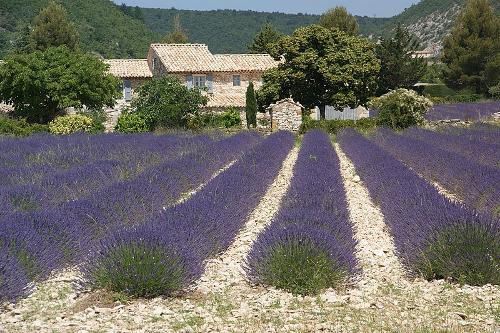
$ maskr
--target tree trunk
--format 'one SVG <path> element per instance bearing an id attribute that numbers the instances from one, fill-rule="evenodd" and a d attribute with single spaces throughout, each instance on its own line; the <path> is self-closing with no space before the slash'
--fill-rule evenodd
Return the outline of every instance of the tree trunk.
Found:
<path id="1" fill-rule="evenodd" d="M 325 120 L 326 116 L 326 105 L 321 105 L 320 107 L 319 105 L 320 115 L 320 120 Z"/>

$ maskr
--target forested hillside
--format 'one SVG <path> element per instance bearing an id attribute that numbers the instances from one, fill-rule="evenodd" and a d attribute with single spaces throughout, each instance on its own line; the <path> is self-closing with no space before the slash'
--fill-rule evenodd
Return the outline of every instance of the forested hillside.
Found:
<path id="1" fill-rule="evenodd" d="M 290 34 L 298 27 L 315 23 L 319 20 L 319 15 L 295 14 L 271 13 L 248 11 L 225 10 L 203 11 L 180 10 L 174 9 L 143 9 L 145 23 L 155 32 L 164 35 L 172 28 L 172 23 L 175 16 L 179 15 L 182 25 L 189 37 L 190 41 L 208 44 L 213 52 L 224 53 L 246 52 L 248 44 L 265 23 L 270 23 L 283 33 Z M 390 19 L 380 19 L 365 17 L 357 17 L 360 24 L 361 33 L 369 35 L 381 28 Z"/>
<path id="2" fill-rule="evenodd" d="M 265 23 L 270 22 L 281 32 L 290 34 L 298 27 L 319 21 L 319 15 L 271 13 L 248 11 L 222 10 L 206 11 L 121 7 L 108 0 L 59 0 L 69 12 L 70 18 L 77 24 L 83 49 L 97 53 L 105 57 L 144 57 L 151 42 L 157 41 L 172 28 L 174 16 L 179 15 L 181 23 L 188 35 L 190 42 L 206 43 L 214 53 L 238 53 L 247 51 L 247 45 Z M 420 38 L 423 46 L 441 41 L 451 28 L 465 0 L 423 0 L 395 17 L 387 18 L 356 17 L 363 35 L 377 37 L 389 34 L 399 21 L 411 31 Z M 0 0 L 0 58 L 2 58 L 26 29 L 32 19 L 50 0 Z M 500 10 L 500 0 L 491 0 L 496 9 Z"/>
<path id="3" fill-rule="evenodd" d="M 60 0 L 67 10 L 71 19 L 75 22 L 80 35 L 81 45 L 84 50 L 94 52 L 106 57 L 145 57 L 149 44 L 158 38 L 142 21 L 124 13 L 112 2 L 108 0 Z M 4 56 L 27 28 L 33 18 L 40 10 L 48 4 L 49 0 L 0 0 L 0 59 Z"/>

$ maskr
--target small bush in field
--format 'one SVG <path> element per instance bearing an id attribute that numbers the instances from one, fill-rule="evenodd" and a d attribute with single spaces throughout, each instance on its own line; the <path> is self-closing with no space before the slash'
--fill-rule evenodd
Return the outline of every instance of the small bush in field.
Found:
<path id="1" fill-rule="evenodd" d="M 28 288 L 29 281 L 21 264 L 17 261 L 15 257 L 8 255 L 6 249 L 0 248 L 0 304 L 3 302 L 11 302 L 16 300 L 25 294 Z"/>
<path id="2" fill-rule="evenodd" d="M 433 105 L 431 101 L 425 97 L 418 95 L 415 91 L 404 89 L 396 89 L 378 98 L 372 100 L 370 106 L 378 110 L 379 112 L 378 117 L 380 125 L 389 127 L 393 129 L 402 129 L 423 124 L 425 120 L 425 116 L 428 111 Z"/>
<path id="3" fill-rule="evenodd" d="M 500 236 L 490 230 L 486 230 L 480 226 L 469 225 L 463 226 L 458 226 L 452 227 L 442 230 L 431 240 L 426 248 L 422 252 L 420 256 L 420 260 L 417 265 L 417 269 L 425 278 L 430 280 L 435 279 L 450 278 L 459 283 L 480 286 L 487 284 L 500 284 Z"/>
<path id="4" fill-rule="evenodd" d="M 8 118 L 0 115 L 0 135 L 19 136 L 28 136 L 34 133 L 43 132 L 48 132 L 48 126 L 40 124 L 30 124 L 24 119 L 19 120 Z"/>
<path id="5" fill-rule="evenodd" d="M 315 294 L 327 288 L 337 286 L 345 281 L 348 274 L 334 263 L 328 253 L 317 248 L 312 243 L 296 241 L 285 243 L 276 243 L 274 247 L 267 255 L 261 263 L 259 282 L 263 284 L 273 286 L 290 292 L 294 294 L 306 295 Z"/>
<path id="6" fill-rule="evenodd" d="M 55 119 L 49 123 L 49 130 L 52 134 L 65 135 L 80 132 L 91 132 L 93 127 L 93 120 L 89 117 L 84 115 L 78 114 L 74 114 L 76 115 L 71 115 L 59 117 Z"/>
<path id="7" fill-rule="evenodd" d="M 82 110 L 79 114 L 86 116 L 91 118 L 93 122 L 92 126 L 92 130 L 89 132 L 94 134 L 103 133 L 105 130 L 105 125 L 104 125 L 108 119 L 108 117 L 105 110 L 101 108 L 96 108 L 94 109 L 90 109 L 83 111 Z"/>
<path id="8" fill-rule="evenodd" d="M 199 266 L 189 264 L 194 261 L 191 255 L 181 245 L 177 247 L 171 235 L 163 232 L 150 225 L 128 230 L 117 230 L 104 239 L 85 261 L 83 285 L 96 289 L 104 289 L 110 291 L 122 293 L 129 296 L 151 298 L 162 296 L 168 296 L 184 288 L 191 280 L 192 274 L 198 274 Z"/>
<path id="9" fill-rule="evenodd" d="M 116 126 L 115 131 L 123 133 L 142 133 L 149 132 L 150 128 L 147 123 L 145 119 L 140 115 L 136 113 L 131 113 L 125 112 L 120 115 Z"/>

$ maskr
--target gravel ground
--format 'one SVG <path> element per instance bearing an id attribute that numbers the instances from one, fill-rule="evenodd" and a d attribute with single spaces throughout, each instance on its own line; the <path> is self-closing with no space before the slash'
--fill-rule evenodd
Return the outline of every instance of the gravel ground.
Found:
<path id="1" fill-rule="evenodd" d="M 231 248 L 218 259 L 210 261 L 205 275 L 192 290 L 175 298 L 146 300 L 128 300 L 122 295 L 99 292 L 77 294 L 72 286 L 78 271 L 66 271 L 39 285 L 33 294 L 16 305 L 7 305 L 0 312 L 0 332 L 232 332 L 481 332 L 500 332 L 500 291 L 498 286 L 462 287 L 442 281 L 429 282 L 407 278 L 395 255 L 394 246 L 384 223 L 382 214 L 371 201 L 367 191 L 349 160 L 336 148 L 339 152 L 351 218 L 358 241 L 358 256 L 363 272 L 352 287 L 344 290 L 329 290 L 315 297 L 300 297 L 273 289 L 249 285 L 242 274 L 241 265 L 252 241 L 278 211 L 280 199 L 289 183 L 297 150 L 292 151 L 275 181 L 260 204 L 250 217 L 247 225 Z"/>

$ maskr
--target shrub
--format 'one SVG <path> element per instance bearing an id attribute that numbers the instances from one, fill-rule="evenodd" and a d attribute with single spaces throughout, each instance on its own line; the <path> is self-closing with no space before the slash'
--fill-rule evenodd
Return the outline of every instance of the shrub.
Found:
<path id="1" fill-rule="evenodd" d="M 404 89 L 396 89 L 378 98 L 372 100 L 370 106 L 378 109 L 379 113 L 378 117 L 380 125 L 387 126 L 394 129 L 402 129 L 413 126 L 423 124 L 425 119 L 425 115 L 433 105 L 429 99 L 418 95 L 415 91 Z"/>
<path id="2" fill-rule="evenodd" d="M 500 100 L 500 84 L 499 84 L 495 86 L 494 86 L 489 89 L 489 93 L 494 99 L 499 100 Z"/>
<path id="3" fill-rule="evenodd" d="M 239 111 L 235 108 L 229 108 L 222 113 L 212 113 L 210 112 L 190 115 L 187 124 L 187 128 L 191 130 L 200 130 L 204 128 L 230 128 L 239 127 L 241 124 L 241 120 Z"/>
<path id="4" fill-rule="evenodd" d="M 93 122 L 91 118 L 87 116 L 79 114 L 62 116 L 55 119 L 49 123 L 49 130 L 52 134 L 65 135 L 80 132 L 91 132 L 93 127 Z"/>
<path id="5" fill-rule="evenodd" d="M 423 89 L 423 93 L 425 96 L 434 97 L 444 97 L 453 96 L 457 94 L 456 91 L 450 88 L 443 84 L 439 84 L 437 85 L 431 85 L 427 86 Z"/>
<path id="6" fill-rule="evenodd" d="M 141 114 L 135 113 L 123 112 L 118 119 L 117 125 L 115 127 L 115 131 L 123 133 L 144 133 L 150 131 L 150 127 L 148 126 L 147 122 Z"/>
<path id="7" fill-rule="evenodd" d="M 355 120 L 312 120 L 308 119 L 303 122 L 300 128 L 300 133 L 304 134 L 310 130 L 315 129 L 321 129 L 325 131 L 330 134 L 337 134 L 341 130 L 347 128 L 355 128 L 362 131 L 365 131 L 369 129 L 377 127 L 377 118 L 361 118 L 363 119 Z"/>
<path id="8" fill-rule="evenodd" d="M 429 241 L 427 246 L 422 252 L 419 259 L 416 264 L 416 268 L 427 280 L 449 278 L 462 284 L 476 285 L 481 286 L 489 283 L 498 285 L 500 282 L 499 260 L 500 256 L 500 238 L 497 231 L 491 230 L 485 230 L 483 226 L 468 224 L 469 225 L 456 226 L 439 231 L 435 237 Z"/>
<path id="9" fill-rule="evenodd" d="M 4 302 L 12 302 L 23 296 L 27 291 L 29 282 L 24 269 L 15 257 L 7 254 L 7 250 L 0 248 L 0 304 Z"/>
<path id="10" fill-rule="evenodd" d="M 189 268 L 186 264 L 192 262 L 193 258 L 189 257 L 186 251 L 173 248 L 170 236 L 158 232 L 154 229 L 147 227 L 141 227 L 128 232 L 116 231 L 102 241 L 96 250 L 92 251 L 84 270 L 84 285 L 88 285 L 94 289 L 104 289 L 136 297 L 149 297 L 168 296 L 185 287 L 190 276 Z M 198 274 L 202 267 L 196 267 L 194 274 Z"/>
<path id="11" fill-rule="evenodd" d="M 49 130 L 48 125 L 34 124 L 29 124 L 25 119 L 18 120 L 0 116 L 0 135 L 23 136 L 28 136 L 34 133 L 43 132 L 48 132 Z"/>
<path id="12" fill-rule="evenodd" d="M 90 133 L 95 134 L 102 133 L 105 131 L 105 127 L 104 123 L 108 121 L 108 117 L 104 109 L 100 108 L 95 108 L 79 112 L 79 114 L 86 116 L 92 119 L 92 128 L 90 132 Z"/>
<path id="13" fill-rule="evenodd" d="M 294 294 L 306 295 L 315 294 L 329 287 L 338 285 L 345 281 L 348 273 L 340 267 L 337 267 L 332 260 L 329 253 L 318 248 L 315 244 L 311 243 L 307 240 L 299 241 L 286 242 L 275 244 L 272 250 L 262 260 L 261 266 L 265 268 L 260 273 L 259 282 L 285 290 Z"/>
<path id="14" fill-rule="evenodd" d="M 202 92 L 202 90 L 195 88 L 191 89 L 179 81 L 177 77 L 167 75 L 159 78 L 155 78 L 141 85 L 137 91 L 137 95 L 132 102 L 132 106 L 144 119 L 150 130 L 160 127 L 170 128 L 187 127 L 188 116 L 199 113 L 199 109 L 208 102 L 208 98 Z"/>

